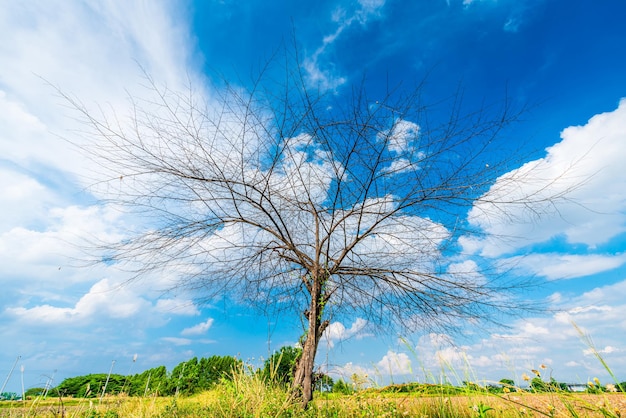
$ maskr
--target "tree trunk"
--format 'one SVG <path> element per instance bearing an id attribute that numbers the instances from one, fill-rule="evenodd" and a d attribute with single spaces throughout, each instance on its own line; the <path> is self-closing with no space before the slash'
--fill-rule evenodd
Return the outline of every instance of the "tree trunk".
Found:
<path id="1" fill-rule="evenodd" d="M 311 297 L 311 302 L 310 309 L 304 313 L 308 320 L 309 325 L 302 349 L 302 356 L 298 362 L 293 381 L 293 390 L 301 397 L 302 405 L 306 408 L 308 404 L 313 398 L 314 380 L 314 370 L 315 358 L 319 342 L 322 335 L 329 323 L 321 320 L 323 307 L 320 281 L 316 281 L 313 286 Z"/>

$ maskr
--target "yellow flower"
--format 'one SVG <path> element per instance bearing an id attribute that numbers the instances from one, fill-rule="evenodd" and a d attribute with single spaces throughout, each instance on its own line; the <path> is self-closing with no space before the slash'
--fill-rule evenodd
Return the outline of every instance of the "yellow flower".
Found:
<path id="1" fill-rule="evenodd" d="M 592 381 L 588 381 L 587 385 L 591 387 L 594 387 L 594 383 Z"/>
<path id="2" fill-rule="evenodd" d="M 596 377 L 592 380 L 594 381 L 596 385 L 600 386 L 600 382 L 598 378 Z"/>
<path id="3" fill-rule="evenodd" d="M 538 370 L 534 369 L 533 369 L 530 371 L 538 377 L 540 377 L 540 372 Z"/>
<path id="4" fill-rule="evenodd" d="M 510 389 L 508 387 L 504 387 L 503 390 L 504 393 L 509 393 L 510 391 Z"/>
<path id="5" fill-rule="evenodd" d="M 525 381 L 529 381 L 530 379 L 530 377 L 525 373 L 522 374 L 522 379 Z"/>

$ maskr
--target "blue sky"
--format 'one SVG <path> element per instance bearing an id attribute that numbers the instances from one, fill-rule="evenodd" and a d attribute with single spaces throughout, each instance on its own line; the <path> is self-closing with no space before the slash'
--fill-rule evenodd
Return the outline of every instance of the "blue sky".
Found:
<path id="1" fill-rule="evenodd" d="M 474 221 L 489 235 L 524 237 L 503 248 L 488 240 L 463 243 L 465 249 L 497 261 L 525 254 L 518 261 L 522 274 L 535 275 L 544 283 L 530 294 L 550 312 L 510 321 L 510 329 L 467 329 L 463 336 L 441 334 L 377 335 L 365 319 L 356 317 L 330 324 L 317 363 L 336 374 L 363 373 L 378 381 L 423 380 L 449 366 L 462 376 L 468 364 L 476 379 L 520 378 L 521 374 L 545 363 L 559 381 L 585 382 L 596 376 L 607 382 L 607 375 L 576 333 L 572 321 L 591 334 L 598 349 L 621 380 L 626 379 L 626 172 L 622 169 L 626 153 L 626 12 L 624 1 L 504 0 L 393 1 L 383 0 L 298 2 L 225 0 L 194 2 L 9 2 L 0 9 L 0 285 L 0 377 L 4 380 L 17 357 L 22 356 L 7 389 L 20 392 L 19 367 L 23 366 L 25 387 L 42 386 L 51 375 L 57 383 L 65 377 L 108 371 L 113 359 L 116 373 L 137 372 L 163 364 L 170 368 L 192 356 L 237 355 L 256 363 L 280 346 L 295 343 L 301 331 L 299 318 L 267 318 L 247 309 L 217 304 L 198 305 L 184 292 L 163 294 L 157 290 L 174 276 L 125 284 L 128 276 L 111 265 L 74 266 L 82 256 L 79 243 L 90 237 L 121 237 L 124 225 L 132 220 L 100 202 L 88 190 L 94 168 L 60 137 L 83 141 L 77 120 L 50 84 L 92 106 L 103 106 L 123 113 L 127 108 L 127 94 L 141 94 L 142 69 L 175 90 L 191 80 L 207 98 L 213 97 L 209 80 L 218 72 L 235 84 L 244 84 L 273 53 L 295 37 L 308 81 L 336 95 L 339 100 L 364 78 L 371 97 L 381 94 L 387 85 L 411 85 L 429 75 L 423 98 L 436 101 L 462 88 L 467 110 L 501 99 L 506 92 L 515 104 L 530 106 L 510 137 L 528 158 L 510 170 L 561 170 L 577 160 L 576 175 L 590 180 L 557 208 L 560 216 L 548 216 L 524 226 Z"/>

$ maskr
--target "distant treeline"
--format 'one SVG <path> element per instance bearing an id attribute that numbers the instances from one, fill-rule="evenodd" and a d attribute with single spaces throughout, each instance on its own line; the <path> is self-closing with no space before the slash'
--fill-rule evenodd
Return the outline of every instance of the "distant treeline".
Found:
<path id="1" fill-rule="evenodd" d="M 161 396 L 178 395 L 189 395 L 207 390 L 224 379 L 231 380 L 235 374 L 241 372 L 260 373 L 267 379 L 286 384 L 290 383 L 295 369 L 296 363 L 301 354 L 301 349 L 287 346 L 282 348 L 265 361 L 263 367 L 257 370 L 253 370 L 244 365 L 242 361 L 232 356 L 214 356 L 199 359 L 195 357 L 185 362 L 179 363 L 171 372 L 167 371 L 165 366 L 161 366 L 147 370 L 141 373 L 127 376 L 116 374 L 99 373 L 68 378 L 62 381 L 58 386 L 47 391 L 47 396 L 68 396 L 84 398 L 94 398 L 104 395 L 113 395 L 124 393 L 130 396 L 146 396 L 155 394 Z M 320 387 L 325 384 L 324 388 L 329 391 L 332 387 L 332 379 L 326 376 L 319 380 Z M 26 396 L 38 396 L 44 392 L 44 388 L 33 388 L 26 391 Z"/>
<path id="2" fill-rule="evenodd" d="M 199 358 L 195 357 L 188 361 L 178 364 L 169 374 L 165 366 L 161 366 L 147 370 L 141 373 L 127 376 L 116 374 L 110 374 L 103 373 L 67 378 L 48 393 L 53 396 L 97 397 L 107 394 L 111 395 L 125 393 L 131 396 L 140 396 L 156 394 L 164 396 L 178 394 L 188 395 L 208 389 L 221 380 L 231 378 L 235 369 L 242 366 L 242 361 L 230 356 L 214 356 L 207 358 Z"/>

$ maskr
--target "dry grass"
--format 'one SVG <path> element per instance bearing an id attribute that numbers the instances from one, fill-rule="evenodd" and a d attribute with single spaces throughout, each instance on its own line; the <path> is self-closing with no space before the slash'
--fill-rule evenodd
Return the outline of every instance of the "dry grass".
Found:
<path id="1" fill-rule="evenodd" d="M 187 398 L 162 397 L 132 398 L 122 396 L 108 397 L 100 404 L 97 400 L 75 399 L 50 399 L 36 403 L 6 402 L 0 410 L 0 417 L 20 418 L 25 417 L 83 417 L 87 418 L 144 417 L 254 417 L 308 417 L 312 418 L 331 417 L 339 418 L 360 417 L 491 417 L 495 418 L 524 417 L 626 417 L 626 396 L 622 393 L 589 394 L 583 393 L 554 393 L 538 394 L 525 392 L 500 395 L 486 394 L 473 394 L 453 396 L 426 396 L 362 393 L 324 398 L 320 397 L 305 412 L 288 398 L 288 392 L 280 389 L 255 386 L 256 382 L 244 382 L 247 386 L 236 393 L 237 385 L 226 388 L 222 387 Z M 480 412 L 481 405 L 484 411 Z"/>

